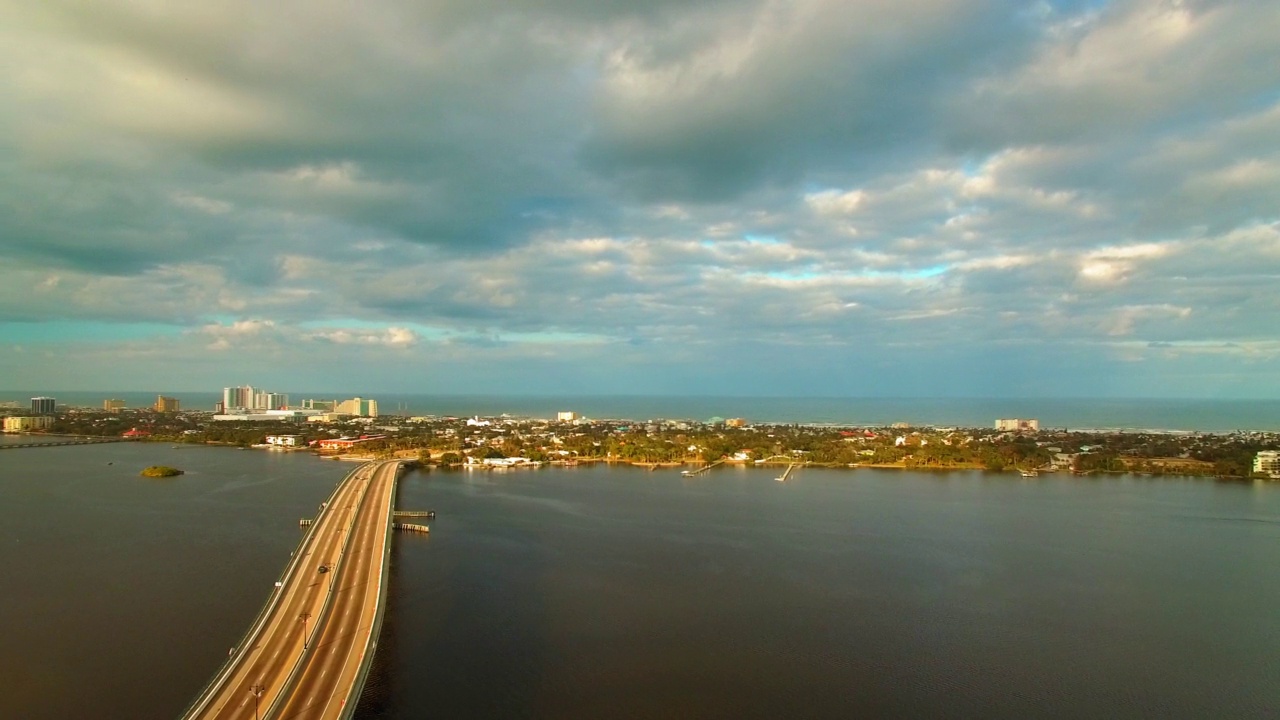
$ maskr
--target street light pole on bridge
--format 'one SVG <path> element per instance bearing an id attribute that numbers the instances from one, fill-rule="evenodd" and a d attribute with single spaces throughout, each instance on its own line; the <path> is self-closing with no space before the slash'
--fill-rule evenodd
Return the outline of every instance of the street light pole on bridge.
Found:
<path id="1" fill-rule="evenodd" d="M 306 622 L 312 615 L 308 612 L 303 612 L 298 615 L 303 624 L 303 640 L 304 644 L 303 648 L 304 652 L 308 649 L 308 644 L 307 627 Z"/>
<path id="2" fill-rule="evenodd" d="M 264 686 L 260 684 L 255 684 L 251 686 L 250 690 L 255 699 L 255 720 L 260 720 L 259 711 L 259 701 L 265 690 Z"/>

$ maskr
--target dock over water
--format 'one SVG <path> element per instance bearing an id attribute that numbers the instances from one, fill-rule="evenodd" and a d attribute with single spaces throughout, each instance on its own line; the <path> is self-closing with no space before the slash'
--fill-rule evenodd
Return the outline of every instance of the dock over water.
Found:
<path id="1" fill-rule="evenodd" d="M 681 472 L 681 475 L 691 477 L 706 473 L 716 467 L 725 463 L 725 460 L 721 459 L 707 465 L 691 470 L 686 470 Z"/>

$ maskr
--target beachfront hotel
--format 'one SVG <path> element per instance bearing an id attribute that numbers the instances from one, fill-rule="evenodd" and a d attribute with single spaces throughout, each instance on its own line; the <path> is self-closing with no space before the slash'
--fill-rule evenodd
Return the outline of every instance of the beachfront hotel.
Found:
<path id="1" fill-rule="evenodd" d="M 178 412 L 180 409 L 180 402 L 177 398 L 159 395 L 153 407 L 156 412 Z"/>
<path id="2" fill-rule="evenodd" d="M 224 412 L 230 412 L 235 409 L 254 410 L 274 410 L 285 409 L 288 405 L 288 395 L 264 391 L 250 386 L 240 386 L 223 388 L 223 397 L 220 410 Z"/>

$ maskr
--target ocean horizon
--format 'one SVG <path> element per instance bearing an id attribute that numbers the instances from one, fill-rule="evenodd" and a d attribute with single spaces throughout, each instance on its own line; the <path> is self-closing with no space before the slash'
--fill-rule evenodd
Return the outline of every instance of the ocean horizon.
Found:
<path id="1" fill-rule="evenodd" d="M 520 418 L 554 418 L 557 412 L 572 411 L 591 419 L 664 420 L 709 420 L 715 418 L 741 417 L 753 423 L 876 426 L 905 423 L 915 426 L 990 427 L 997 418 L 1036 418 L 1042 429 L 1173 432 L 1280 431 L 1280 400 L 1109 398 L 944 398 L 592 395 L 456 395 L 404 393 L 373 393 L 362 396 L 378 400 L 380 415 L 493 416 L 508 415 Z M 0 402 L 15 402 L 24 407 L 31 397 L 49 396 L 68 406 L 101 408 L 104 399 L 123 399 L 129 408 L 149 407 L 159 393 L 178 398 L 184 410 L 211 410 L 221 397 L 219 392 L 163 392 L 157 393 L 106 391 L 0 390 Z M 304 399 L 343 399 L 351 394 L 289 392 L 290 404 L 298 404 Z"/>

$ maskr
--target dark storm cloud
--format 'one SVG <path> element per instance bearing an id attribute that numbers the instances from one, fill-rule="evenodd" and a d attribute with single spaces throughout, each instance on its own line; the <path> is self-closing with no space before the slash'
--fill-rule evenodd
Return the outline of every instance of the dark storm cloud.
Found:
<path id="1" fill-rule="evenodd" d="M 611 56 L 608 79 L 596 100 L 599 122 L 585 151 L 589 163 L 647 197 L 693 199 L 734 197 L 761 184 L 866 178 L 893 164 L 910 163 L 939 150 L 939 106 L 975 76 L 1011 61 L 1026 51 L 1035 28 L 1004 2 L 913 2 L 761 4 L 750 12 L 714 18 L 695 41 L 671 51 L 669 38 L 659 33 L 630 38 Z"/>

